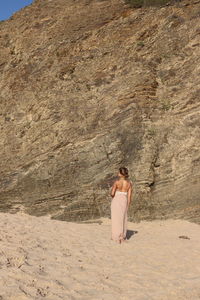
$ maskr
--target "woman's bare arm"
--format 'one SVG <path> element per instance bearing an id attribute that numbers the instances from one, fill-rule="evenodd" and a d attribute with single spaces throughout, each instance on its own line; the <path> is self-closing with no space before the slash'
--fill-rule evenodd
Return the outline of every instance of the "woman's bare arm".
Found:
<path id="1" fill-rule="evenodd" d="M 117 189 L 117 181 L 115 181 L 112 187 L 111 192 L 111 197 L 114 197 L 116 189 Z"/>
<path id="2" fill-rule="evenodd" d="M 130 186 L 128 190 L 128 207 L 129 207 L 132 200 L 132 190 L 133 190 L 132 186 L 132 182 L 130 182 Z"/>

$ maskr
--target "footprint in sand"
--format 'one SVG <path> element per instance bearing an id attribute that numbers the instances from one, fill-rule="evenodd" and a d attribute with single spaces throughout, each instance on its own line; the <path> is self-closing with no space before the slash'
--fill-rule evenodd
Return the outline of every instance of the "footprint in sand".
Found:
<path id="1" fill-rule="evenodd" d="M 20 268 L 26 261 L 26 257 L 22 256 L 18 256 L 20 257 L 7 257 L 7 267 L 13 267 Z"/>

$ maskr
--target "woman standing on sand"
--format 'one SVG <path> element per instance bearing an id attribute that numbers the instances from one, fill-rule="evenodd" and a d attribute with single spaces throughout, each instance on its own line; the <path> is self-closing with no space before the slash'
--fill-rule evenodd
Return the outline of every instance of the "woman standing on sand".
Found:
<path id="1" fill-rule="evenodd" d="M 127 214 L 128 208 L 131 202 L 132 190 L 132 182 L 128 179 L 129 175 L 128 173 L 128 169 L 124 167 L 120 167 L 119 170 L 118 175 L 119 179 L 115 181 L 112 187 L 111 192 L 112 201 L 111 202 L 111 217 L 112 231 L 112 235 L 111 239 L 119 243 L 120 243 L 126 240 L 127 224 Z"/>

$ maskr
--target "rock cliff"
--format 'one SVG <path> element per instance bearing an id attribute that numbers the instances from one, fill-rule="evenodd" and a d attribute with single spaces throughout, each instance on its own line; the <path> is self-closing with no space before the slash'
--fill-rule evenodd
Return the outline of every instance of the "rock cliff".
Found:
<path id="1" fill-rule="evenodd" d="M 110 215 L 110 201 L 109 190 L 119 166 L 125 166 L 129 168 L 134 186 L 134 200 L 129 213 L 129 220 L 138 221 L 142 219 L 149 220 L 159 218 L 182 218 L 200 223 L 200 28 L 200 0 L 183 1 L 172 6 L 134 9 L 119 0 L 36 0 L 32 5 L 28 6 L 16 13 L 8 20 L 0 23 L 0 144 L 0 211 L 16 213 L 19 209 L 36 216 L 49 214 L 55 219 L 73 221 L 91 219 Z"/>

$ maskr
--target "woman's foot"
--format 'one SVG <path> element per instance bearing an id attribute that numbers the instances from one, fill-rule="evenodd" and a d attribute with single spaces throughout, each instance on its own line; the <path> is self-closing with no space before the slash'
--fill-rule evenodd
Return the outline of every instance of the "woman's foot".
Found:
<path id="1" fill-rule="evenodd" d="M 122 242 L 126 242 L 127 243 L 128 242 L 127 239 L 122 239 Z"/>

